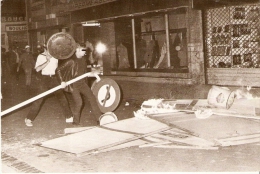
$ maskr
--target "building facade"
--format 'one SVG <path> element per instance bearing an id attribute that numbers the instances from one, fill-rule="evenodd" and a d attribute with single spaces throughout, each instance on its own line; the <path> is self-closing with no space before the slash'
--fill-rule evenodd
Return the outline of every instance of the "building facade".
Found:
<path id="1" fill-rule="evenodd" d="M 188 84 L 242 85 L 260 86 L 260 78 L 258 81 L 259 37 L 259 2 L 246 0 L 241 3 L 222 3 L 218 1 L 209 0 L 205 1 L 198 0 L 96 0 L 27 0 L 28 25 L 31 45 L 36 48 L 38 43 L 46 43 L 51 35 L 58 32 L 69 32 L 78 43 L 89 41 L 95 47 L 100 42 L 106 45 L 106 51 L 101 55 L 96 54 L 103 69 L 103 75 L 116 79 L 125 79 L 146 82 L 156 82 L 180 84 Z"/>

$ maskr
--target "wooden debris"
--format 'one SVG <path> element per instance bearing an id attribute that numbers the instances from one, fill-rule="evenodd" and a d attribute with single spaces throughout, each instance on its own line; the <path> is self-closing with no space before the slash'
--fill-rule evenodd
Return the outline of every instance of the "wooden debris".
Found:
<path id="1" fill-rule="evenodd" d="M 223 146 L 239 145 L 243 144 L 256 143 L 260 142 L 260 133 L 255 133 L 257 134 L 253 134 L 238 136 L 234 136 L 225 138 L 217 139 L 215 140 L 217 141 Z"/>
<path id="2" fill-rule="evenodd" d="M 159 146 L 155 146 L 153 147 L 162 148 L 167 148 L 182 149 L 198 149 L 211 150 L 215 150 L 219 149 L 219 147 L 207 146 L 186 146 L 172 145 L 157 145 Z"/>
<path id="3" fill-rule="evenodd" d="M 95 128 L 95 126 L 91 127 L 81 127 L 67 128 L 64 129 L 64 134 L 76 133 L 82 131 L 90 129 Z"/>
<path id="4" fill-rule="evenodd" d="M 142 145 L 139 145 L 139 148 L 150 147 L 154 147 L 155 146 L 167 144 L 171 143 L 172 142 L 163 141 L 165 142 L 160 142 L 150 143 Z"/>
<path id="5" fill-rule="evenodd" d="M 96 153 L 100 151 L 104 151 L 102 150 L 109 148 L 126 143 L 132 141 L 148 136 L 155 134 L 159 132 L 164 131 L 170 129 L 169 127 L 165 127 L 167 128 L 163 128 L 159 130 L 156 130 L 156 131 L 141 135 L 133 136 L 135 137 L 130 138 L 120 141 L 107 145 L 87 151 L 86 151 L 75 155 L 78 157 L 90 154 Z"/>

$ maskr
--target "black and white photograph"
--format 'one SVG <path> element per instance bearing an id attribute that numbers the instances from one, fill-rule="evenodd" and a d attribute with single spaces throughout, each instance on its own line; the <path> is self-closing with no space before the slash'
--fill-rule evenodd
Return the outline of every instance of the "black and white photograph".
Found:
<path id="1" fill-rule="evenodd" d="M 208 172 L 235 173 L 242 172 L 259 174 L 260 170 L 260 31 L 260 0 L 1 0 L 1 91 L 0 95 L 1 119 L 1 173 L 141 173 L 146 172 L 153 173 L 168 172 L 173 173 Z"/>

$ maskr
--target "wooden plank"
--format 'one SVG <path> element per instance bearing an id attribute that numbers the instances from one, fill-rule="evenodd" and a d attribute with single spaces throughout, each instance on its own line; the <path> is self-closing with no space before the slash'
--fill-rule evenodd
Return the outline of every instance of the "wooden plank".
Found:
<path id="1" fill-rule="evenodd" d="M 190 115 L 186 115 L 187 114 L 191 112 L 186 113 L 185 112 L 187 111 L 182 111 L 184 112 L 177 110 L 179 111 L 175 112 L 177 111 L 172 112 L 160 113 L 156 113 L 148 114 L 145 116 L 150 116 L 150 118 L 159 117 L 165 117 L 163 118 L 170 117 L 183 117 L 188 116 Z M 192 113 L 194 112 L 193 110 Z M 184 114 L 182 113 L 185 113 L 185 115 Z"/>
<path id="2" fill-rule="evenodd" d="M 232 117 L 221 117 L 214 115 L 213 115 L 207 119 L 200 119 L 199 121 L 195 120 L 191 120 L 183 122 L 175 122 L 174 120 L 170 121 L 170 123 L 179 127 L 187 129 L 195 133 L 200 137 L 207 140 L 218 139 L 232 135 L 236 134 L 242 136 L 242 135 L 253 134 L 257 132 L 259 132 L 260 123 L 250 120 L 242 118 Z"/>
<path id="3" fill-rule="evenodd" d="M 163 142 L 150 143 L 141 145 L 139 145 L 139 148 L 149 147 L 153 147 L 154 146 L 168 144 L 172 142 L 163 141 Z"/>
<path id="4" fill-rule="evenodd" d="M 148 120 L 139 120 L 135 118 L 128 119 L 104 125 L 101 127 L 97 127 L 72 134 L 43 142 L 42 141 L 41 146 L 58 150 L 75 154 L 78 156 L 81 156 L 93 153 L 101 152 L 105 151 L 109 149 L 118 148 L 114 146 L 119 146 L 126 147 L 122 144 L 137 140 L 141 138 L 146 137 L 155 133 L 171 129 L 172 128 L 155 120 L 150 119 Z"/>
<path id="5" fill-rule="evenodd" d="M 118 141 L 122 141 L 133 137 L 134 135 L 128 133 L 116 132 L 111 130 L 107 130 L 97 127 L 92 129 L 91 129 L 72 134 L 46 141 L 41 143 L 41 146 L 58 150 L 70 153 L 77 154 L 100 147 L 118 142 Z"/>
<path id="6" fill-rule="evenodd" d="M 167 145 L 160 145 L 154 146 L 152 147 L 163 148 L 167 148 L 182 149 L 197 149 L 212 150 L 217 150 L 220 148 L 218 147 L 206 146 L 202 147 L 198 146 L 185 146 L 173 145 L 169 145 L 165 144 Z"/>
<path id="7" fill-rule="evenodd" d="M 227 137 L 219 139 L 217 140 L 219 141 L 234 141 L 248 139 L 260 137 L 260 133 L 255 133 L 257 134 L 253 134 L 238 136 Z"/>
<path id="8" fill-rule="evenodd" d="M 76 154 L 77 157 L 79 157 L 87 155 L 94 153 L 96 153 L 100 151 L 104 151 L 102 150 L 109 148 L 119 145 L 120 145 L 124 143 L 139 139 L 144 137 L 149 136 L 156 133 L 170 129 L 171 128 L 165 128 L 152 132 L 142 135 L 138 135 L 134 137 L 128 138 L 124 140 L 120 141 L 107 145 L 101 146 L 103 147 L 96 148 L 91 150 Z"/>
<path id="9" fill-rule="evenodd" d="M 196 136 L 198 136 L 198 134 L 194 133 L 196 132 L 190 131 L 191 130 L 175 125 L 177 124 L 172 124 L 171 121 L 176 119 L 176 117 L 170 117 L 166 117 L 169 119 L 167 119 L 164 117 L 156 117 L 155 115 L 155 117 L 151 115 L 147 115 L 148 117 L 156 120 L 160 122 L 168 125 L 172 127 L 172 128 L 176 128 L 182 131 L 186 132 L 186 134 Z M 191 114 L 188 114 L 183 113 L 181 114 L 186 116 L 188 115 L 190 118 Z M 177 117 L 178 118 L 182 119 L 181 117 Z"/>
<path id="10" fill-rule="evenodd" d="M 141 138 L 141 139 L 149 142 L 152 143 L 165 142 L 165 140 L 154 137 L 150 136 L 145 137 Z"/>
<path id="11" fill-rule="evenodd" d="M 260 120 L 260 117 L 258 116 L 249 116 L 243 115 L 233 114 L 219 113 L 214 113 L 213 111 L 213 114 L 220 116 L 235 117 L 240 118 L 251 119 L 255 119 Z"/>
<path id="12" fill-rule="evenodd" d="M 140 146 L 148 143 L 147 142 L 147 141 L 139 139 L 136 140 L 128 142 L 115 146 L 99 151 L 98 153 L 101 153 L 115 150 L 128 148 L 131 147 L 136 146 Z"/>
<path id="13" fill-rule="evenodd" d="M 64 134 L 67 134 L 80 132 L 86 130 L 95 128 L 97 126 L 93 126 L 91 127 L 81 127 L 69 128 L 65 128 L 64 130 Z"/>
<path id="14" fill-rule="evenodd" d="M 256 143 L 260 142 L 260 137 L 254 137 L 256 138 L 242 139 L 244 140 L 229 141 L 218 141 L 223 145 L 221 146 L 226 146 L 239 145 L 243 144 Z"/>
<path id="15" fill-rule="evenodd" d="M 197 137 L 193 136 L 189 136 L 182 138 L 166 136 L 159 133 L 158 134 L 154 134 L 153 137 L 162 138 L 168 141 L 178 142 L 183 143 L 194 146 L 215 146 L 218 145 L 213 142 L 209 141 L 208 141 L 204 139 Z"/>
<path id="16" fill-rule="evenodd" d="M 144 134 L 167 127 L 168 127 L 168 125 L 157 121 L 153 119 L 148 118 L 148 119 L 143 120 L 136 118 L 129 118 L 131 119 L 127 119 L 115 122 L 101 126 L 104 127 L 114 129 L 120 131 L 124 131 L 129 132 L 135 134 Z"/>

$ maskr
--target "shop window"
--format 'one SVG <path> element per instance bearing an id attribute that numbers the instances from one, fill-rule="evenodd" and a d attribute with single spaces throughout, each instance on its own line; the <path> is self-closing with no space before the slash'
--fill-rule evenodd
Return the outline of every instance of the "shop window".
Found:
<path id="1" fill-rule="evenodd" d="M 134 69 L 133 47 L 132 28 L 131 23 L 131 19 L 120 19 L 115 22 L 115 31 L 116 43 L 115 41 L 116 47 L 116 62 L 113 63 L 113 67 L 111 68 L 118 70 L 125 70 Z"/>
<path id="2" fill-rule="evenodd" d="M 169 15 L 168 21 L 165 20 L 166 17 L 165 14 L 157 14 L 153 15 L 136 17 L 134 20 L 135 26 L 135 40 L 136 56 L 133 55 L 133 43 L 132 28 L 131 19 L 126 19 L 119 21 L 120 20 L 115 21 L 116 45 L 116 50 L 117 56 L 116 62 L 112 68 L 112 70 L 125 71 L 140 71 L 171 72 L 188 72 L 187 40 L 186 12 L 181 14 L 171 13 Z M 175 19 L 178 18 L 182 19 L 181 22 Z M 167 45 L 167 39 L 170 42 Z"/>
<path id="3" fill-rule="evenodd" d="M 222 8 L 210 9 L 206 11 L 206 48 L 207 67 L 222 68 L 260 68 L 260 64 L 259 49 L 260 44 L 259 40 L 260 36 L 260 7 L 256 5 L 250 5 L 246 6 L 235 6 Z"/>
<path id="4" fill-rule="evenodd" d="M 142 37 L 138 40 L 136 50 L 137 48 L 137 68 L 142 69 L 157 69 L 161 67 L 167 66 L 166 37 L 164 16 L 162 15 L 156 15 L 158 16 L 153 16 L 146 18 L 142 18 L 140 23 L 136 25 L 141 25 L 141 31 L 140 35 Z M 161 61 L 160 59 L 161 56 Z"/>

